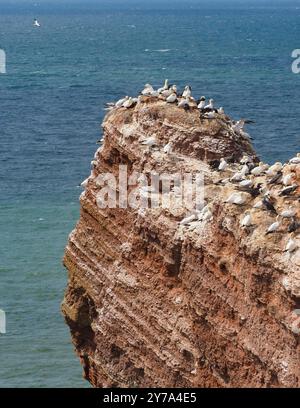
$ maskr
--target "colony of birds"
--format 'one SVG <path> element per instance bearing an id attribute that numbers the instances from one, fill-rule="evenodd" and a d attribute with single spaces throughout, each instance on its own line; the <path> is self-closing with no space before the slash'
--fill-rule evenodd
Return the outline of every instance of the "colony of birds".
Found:
<path id="1" fill-rule="evenodd" d="M 290 234 L 284 246 L 284 251 L 291 253 L 298 249 L 296 233 L 300 228 L 300 222 L 297 217 L 297 209 L 295 203 L 300 202 L 300 196 L 298 195 L 297 172 L 300 168 L 300 152 L 287 163 L 277 162 L 270 166 L 262 162 L 256 163 L 253 158 L 246 155 L 237 163 L 227 158 L 211 161 L 210 166 L 216 174 L 218 180 L 214 181 L 215 185 L 231 186 L 234 191 L 229 194 L 224 204 L 228 205 L 241 206 L 247 205 L 247 209 L 242 215 L 240 222 L 241 227 L 249 234 L 256 228 L 254 218 L 255 212 L 266 211 L 274 220 L 266 227 L 265 235 L 269 236 L 274 233 L 281 234 Z M 230 131 L 236 136 L 251 139 L 244 129 L 245 124 L 252 122 L 245 120 L 233 121 L 226 117 L 223 107 L 215 109 L 213 98 L 206 102 L 204 95 L 197 101 L 192 95 L 191 86 L 186 86 L 181 94 L 178 91 L 176 85 L 169 85 L 167 79 L 162 87 L 156 90 L 150 84 L 146 84 L 140 95 L 136 98 L 127 96 L 114 103 L 107 103 L 106 110 L 111 110 L 121 108 L 129 109 L 140 103 L 143 96 L 158 98 L 169 104 L 175 104 L 180 108 L 187 110 L 192 108 L 199 110 L 200 117 L 210 120 L 222 117 L 226 119 L 226 123 L 230 125 Z M 213 204 L 204 202 L 202 207 L 193 212 L 178 223 L 192 230 L 198 222 L 209 221 L 213 219 Z M 151 136 L 139 142 L 151 148 L 157 145 L 155 136 Z M 171 141 L 163 149 L 163 153 L 168 155 L 173 154 Z M 283 202 L 279 207 L 278 201 L 280 197 Z"/>

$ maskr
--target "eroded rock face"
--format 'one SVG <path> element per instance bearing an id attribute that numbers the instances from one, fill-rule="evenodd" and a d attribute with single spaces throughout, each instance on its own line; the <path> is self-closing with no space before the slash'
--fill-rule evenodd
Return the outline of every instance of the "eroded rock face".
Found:
<path id="1" fill-rule="evenodd" d="M 245 192 L 246 202 L 243 206 L 223 203 L 235 187 L 229 183 L 222 185 L 214 184 L 221 178 L 228 177 L 229 171 L 221 175 L 209 167 L 208 161 L 230 156 L 237 162 L 245 153 L 257 159 L 248 139 L 229 133 L 226 117 L 210 120 L 200 120 L 198 110 L 185 111 L 162 101 L 145 98 L 133 109 L 115 109 L 104 120 L 104 142 L 95 155 L 95 164 L 85 190 L 80 199 L 81 207 L 80 220 L 70 236 L 65 252 L 64 263 L 69 273 L 69 281 L 62 307 L 76 349 L 84 368 L 85 377 L 96 387 L 300 387 L 299 313 L 300 301 L 300 258 L 298 250 L 290 254 L 283 251 L 289 236 L 286 232 L 288 221 L 283 221 L 278 233 L 265 236 L 266 227 L 276 220 L 268 211 L 251 209 L 255 227 L 240 228 L 240 220 L 258 199 Z M 120 164 L 127 165 L 130 173 L 136 171 L 148 174 L 152 171 L 173 173 L 202 171 L 205 176 L 205 199 L 211 206 L 213 218 L 185 226 L 178 224 L 188 213 L 184 208 L 126 209 L 100 209 L 95 200 L 99 189 L 96 181 L 98 174 L 110 172 L 117 176 Z M 298 206 L 298 201 L 281 197 L 275 202 L 278 212 L 289 205 Z M 139 140 L 156 134 L 158 149 L 142 146 Z M 161 148 L 171 140 L 174 154 L 164 155 Z M 295 180 L 299 179 L 298 168 L 293 168 Z M 274 184 L 274 194 L 283 187 Z M 264 184 L 266 175 L 256 179 Z"/>

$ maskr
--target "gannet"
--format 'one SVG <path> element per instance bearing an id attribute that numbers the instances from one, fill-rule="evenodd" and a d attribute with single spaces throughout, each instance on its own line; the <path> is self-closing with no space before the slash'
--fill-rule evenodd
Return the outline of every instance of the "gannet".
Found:
<path id="1" fill-rule="evenodd" d="M 253 179 L 252 178 L 248 178 L 250 179 L 243 180 L 239 182 L 239 187 L 243 187 L 247 188 L 248 187 L 252 187 L 253 183 Z"/>
<path id="2" fill-rule="evenodd" d="M 246 177 L 244 176 L 248 173 L 248 169 L 249 170 L 247 165 L 244 165 L 241 170 L 235 173 L 230 179 L 232 181 L 241 181 Z"/>
<path id="3" fill-rule="evenodd" d="M 297 155 L 291 159 L 290 158 L 289 163 L 294 164 L 300 164 L 300 153 L 297 153 Z"/>
<path id="4" fill-rule="evenodd" d="M 248 155 L 244 155 L 240 161 L 241 164 L 247 164 L 251 162 L 252 162 L 252 160 Z"/>
<path id="5" fill-rule="evenodd" d="M 154 93 L 154 90 L 152 86 L 153 85 L 151 85 L 147 83 L 142 91 L 141 94 L 146 96 L 150 96 L 153 91 Z"/>
<path id="6" fill-rule="evenodd" d="M 252 220 L 251 213 L 248 211 L 247 211 L 241 221 L 240 224 L 243 227 L 248 227 L 252 225 Z"/>
<path id="7" fill-rule="evenodd" d="M 191 87 L 189 86 L 185 86 L 184 90 L 182 94 L 183 99 L 184 98 L 188 98 L 191 97 Z"/>
<path id="8" fill-rule="evenodd" d="M 245 178 L 245 175 L 241 172 L 236 172 L 230 179 L 230 181 L 236 182 L 241 181 Z"/>
<path id="9" fill-rule="evenodd" d="M 224 112 L 224 108 L 222 107 L 221 107 L 219 109 L 218 107 L 217 113 L 221 115 L 222 115 L 226 112 Z"/>
<path id="10" fill-rule="evenodd" d="M 196 215 L 194 214 L 193 214 L 189 216 L 184 218 L 184 219 L 180 221 L 180 225 L 185 225 L 196 219 Z"/>
<path id="11" fill-rule="evenodd" d="M 206 112 L 204 115 L 205 118 L 207 119 L 211 119 L 215 118 L 216 115 L 214 111 L 209 111 L 211 112 Z"/>
<path id="12" fill-rule="evenodd" d="M 294 175 L 291 173 L 289 173 L 285 175 L 282 178 L 282 184 L 286 186 L 290 185 L 292 181 L 292 179 Z"/>
<path id="13" fill-rule="evenodd" d="M 41 25 L 36 18 L 35 20 L 34 18 L 33 25 L 35 27 L 40 27 Z"/>
<path id="14" fill-rule="evenodd" d="M 224 158 L 221 158 L 220 163 L 218 167 L 218 170 L 221 171 L 225 171 L 227 169 L 228 165 L 228 164 Z"/>
<path id="15" fill-rule="evenodd" d="M 259 165 L 251 170 L 251 174 L 256 175 L 254 176 L 258 176 L 262 174 L 265 170 L 265 166 L 263 162 L 259 162 Z"/>
<path id="16" fill-rule="evenodd" d="M 268 184 L 275 184 L 280 182 L 282 177 L 282 171 L 279 171 L 278 173 L 271 178 L 268 182 Z"/>
<path id="17" fill-rule="evenodd" d="M 281 171 L 283 166 L 281 162 L 277 162 L 275 163 L 271 166 L 269 168 L 266 172 L 267 175 L 269 176 L 273 176 L 279 172 L 280 171 Z"/>
<path id="18" fill-rule="evenodd" d="M 263 201 L 261 200 L 257 201 L 253 206 L 253 208 L 258 209 L 262 209 L 264 206 Z"/>
<path id="19" fill-rule="evenodd" d="M 246 164 L 244 164 L 241 169 L 240 171 L 242 174 L 247 175 L 249 172 L 249 166 Z"/>
<path id="20" fill-rule="evenodd" d="M 166 144 L 163 148 L 164 153 L 167 154 L 171 154 L 172 150 L 172 146 L 170 141 L 169 143 Z"/>
<path id="21" fill-rule="evenodd" d="M 290 252 L 290 253 L 294 251 L 298 248 L 298 244 L 297 243 L 293 238 L 294 238 L 294 234 L 292 234 L 292 235 L 289 239 L 287 243 L 285 248 L 285 252 Z"/>
<path id="22" fill-rule="evenodd" d="M 168 79 L 166 79 L 163 87 L 159 88 L 157 91 L 158 93 L 162 93 L 163 91 L 168 89 Z"/>
<path id="23" fill-rule="evenodd" d="M 171 86 L 167 89 L 161 92 L 161 95 L 166 98 L 172 94 L 174 93 L 177 94 L 177 89 L 176 85 L 173 85 Z"/>
<path id="24" fill-rule="evenodd" d="M 289 233 L 294 232 L 298 229 L 300 228 L 300 223 L 296 220 L 295 216 L 292 220 L 291 224 L 288 227 L 288 231 Z"/>
<path id="25" fill-rule="evenodd" d="M 289 208 L 283 211 L 282 210 L 281 217 L 286 218 L 291 218 L 295 216 L 296 212 L 296 210 L 291 206 L 289 206 Z"/>
<path id="26" fill-rule="evenodd" d="M 172 93 L 171 95 L 167 97 L 166 102 L 169 103 L 173 103 L 177 100 L 177 96 L 176 93 Z"/>
<path id="27" fill-rule="evenodd" d="M 185 110 L 190 108 L 189 101 L 189 99 L 185 98 L 186 99 L 182 99 L 178 104 L 178 107 L 181 108 L 185 109 Z"/>
<path id="28" fill-rule="evenodd" d="M 279 196 L 286 196 L 294 192 L 298 187 L 298 185 L 294 184 L 290 186 L 284 188 L 280 191 Z"/>
<path id="29" fill-rule="evenodd" d="M 273 204 L 271 203 L 270 198 L 268 195 L 265 195 L 265 197 L 263 197 L 262 202 L 265 208 L 269 211 L 275 214 L 277 214 L 277 212 Z"/>
<path id="30" fill-rule="evenodd" d="M 125 97 L 120 99 L 115 103 L 115 107 L 118 108 L 122 107 L 125 102 L 129 99 L 129 96 L 125 96 Z"/>
<path id="31" fill-rule="evenodd" d="M 239 205 L 243 205 L 246 201 L 245 195 L 244 197 L 241 193 L 233 193 L 227 198 L 228 199 L 224 202 Z"/>
<path id="32" fill-rule="evenodd" d="M 203 96 L 202 96 L 199 101 L 198 108 L 199 110 L 203 110 L 205 108 L 206 98 Z"/>
<path id="33" fill-rule="evenodd" d="M 280 222 L 278 221 L 279 217 L 277 214 L 276 221 L 269 226 L 266 231 L 266 235 L 268 235 L 268 234 L 276 232 L 279 228 L 280 226 Z"/>
<path id="34" fill-rule="evenodd" d="M 125 108 L 129 108 L 133 106 L 134 105 L 134 101 L 133 100 L 130 96 L 123 104 L 122 106 Z"/>
<path id="35" fill-rule="evenodd" d="M 208 105 L 207 104 L 204 108 L 205 112 L 207 109 L 207 111 L 211 111 L 214 110 L 214 100 L 212 99 L 210 99 Z"/>
<path id="36" fill-rule="evenodd" d="M 140 142 L 143 145 L 152 146 L 156 144 L 157 142 L 156 143 L 156 138 L 155 136 L 151 136 L 145 139 Z"/>

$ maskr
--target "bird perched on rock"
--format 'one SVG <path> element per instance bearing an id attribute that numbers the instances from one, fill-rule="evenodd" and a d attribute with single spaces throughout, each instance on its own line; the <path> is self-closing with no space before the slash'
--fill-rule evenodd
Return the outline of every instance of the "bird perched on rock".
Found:
<path id="1" fill-rule="evenodd" d="M 200 111 L 203 111 L 205 107 L 206 101 L 206 99 L 203 95 L 198 102 L 198 106 L 197 106 Z"/>
<path id="2" fill-rule="evenodd" d="M 194 214 L 191 215 L 186 217 L 182 220 L 180 221 L 180 225 L 186 225 L 190 223 L 191 222 L 196 219 L 196 215 Z"/>
<path id="3" fill-rule="evenodd" d="M 289 208 L 285 210 L 282 211 L 280 215 L 281 215 L 282 218 L 291 218 L 295 216 L 296 212 L 295 208 L 294 208 L 291 206 L 289 206 Z"/>
<path id="4" fill-rule="evenodd" d="M 282 176 L 282 174 L 283 176 L 282 171 L 280 171 L 272 177 L 268 182 L 268 184 L 277 184 L 281 182 Z"/>
<path id="5" fill-rule="evenodd" d="M 151 95 L 154 91 L 154 89 L 152 85 L 147 83 L 148 84 L 145 84 L 144 88 L 141 93 L 141 94 L 147 96 L 151 96 Z"/>
<path id="6" fill-rule="evenodd" d="M 177 101 L 177 97 L 176 93 L 173 93 L 167 97 L 166 100 L 167 103 L 173 103 Z"/>
<path id="7" fill-rule="evenodd" d="M 132 107 L 135 103 L 133 99 L 134 98 L 129 97 L 123 104 L 122 106 L 125 108 L 127 108 L 127 109 Z"/>
<path id="8" fill-rule="evenodd" d="M 243 205 L 246 201 L 246 197 L 240 193 L 233 193 L 227 198 L 228 199 L 224 202 L 237 205 Z"/>
<path id="9" fill-rule="evenodd" d="M 187 110 L 190 108 L 189 101 L 189 99 L 188 98 L 184 98 L 186 99 L 182 99 L 178 104 L 178 107 Z"/>
<path id="10" fill-rule="evenodd" d="M 172 150 L 172 147 L 171 142 L 167 143 L 163 148 L 163 152 L 166 154 L 171 154 Z"/>
<path id="11" fill-rule="evenodd" d="M 298 187 L 298 185 L 294 184 L 290 186 L 284 188 L 280 191 L 279 196 L 287 196 L 293 193 Z"/>
<path id="12" fill-rule="evenodd" d="M 265 172 L 266 168 L 264 163 L 263 162 L 259 162 L 259 164 L 256 168 L 255 166 L 251 171 L 251 174 L 255 175 L 253 176 L 258 176 Z"/>
<path id="13" fill-rule="evenodd" d="M 294 164 L 300 164 L 300 153 L 297 153 L 297 155 L 291 159 L 290 158 L 289 163 Z"/>
<path id="14" fill-rule="evenodd" d="M 271 198 L 267 195 L 265 195 L 262 200 L 263 205 L 266 209 L 267 210 L 274 214 L 277 214 L 277 212 L 272 202 L 271 203 Z"/>
<path id="15" fill-rule="evenodd" d="M 246 211 L 244 216 L 241 221 L 240 224 L 243 227 L 250 227 L 252 224 L 252 219 L 250 211 Z"/>
<path id="16" fill-rule="evenodd" d="M 204 107 L 204 112 L 207 112 L 214 111 L 214 100 L 212 99 L 210 99 L 208 104 Z"/>
<path id="17" fill-rule="evenodd" d="M 221 158 L 218 168 L 219 171 L 225 171 L 227 169 L 228 165 L 228 164 L 224 158 Z"/>
<path id="18" fill-rule="evenodd" d="M 191 96 L 191 91 L 192 91 L 190 86 L 185 86 L 184 90 L 182 94 L 182 97 L 185 98 L 190 98 Z"/>
<path id="19" fill-rule="evenodd" d="M 208 112 L 204 113 L 204 117 L 207 119 L 214 119 L 216 117 L 216 113 L 213 111 Z"/>
<path id="20" fill-rule="evenodd" d="M 300 227 L 300 222 L 297 221 L 295 217 L 294 218 L 293 216 L 292 221 L 288 227 L 288 231 L 289 233 L 297 231 Z"/>
<path id="21" fill-rule="evenodd" d="M 271 166 L 269 168 L 266 172 L 266 175 L 270 176 L 274 176 L 280 172 L 282 170 L 283 166 L 281 162 L 277 162 L 275 163 Z"/>
<path id="22" fill-rule="evenodd" d="M 153 146 L 157 144 L 156 138 L 155 136 L 151 136 L 145 139 L 140 142 L 142 145 L 151 146 Z"/>
<path id="23" fill-rule="evenodd" d="M 266 231 L 266 235 L 273 233 L 277 231 L 278 231 L 278 230 L 280 226 L 279 216 L 277 214 L 276 221 L 269 226 Z"/>
<path id="24" fill-rule="evenodd" d="M 164 86 L 158 89 L 157 91 L 159 94 L 168 89 L 169 88 L 168 83 L 168 79 L 166 79 L 164 83 Z"/>
<path id="25" fill-rule="evenodd" d="M 285 247 L 285 252 L 289 252 L 291 253 L 295 251 L 298 247 L 298 245 L 295 239 L 294 238 L 294 234 L 293 232 L 290 238 L 289 238 L 287 243 Z"/>
<path id="26" fill-rule="evenodd" d="M 125 102 L 129 99 L 129 96 L 125 96 L 125 97 L 120 99 L 115 103 L 115 107 L 118 108 L 122 107 Z"/>

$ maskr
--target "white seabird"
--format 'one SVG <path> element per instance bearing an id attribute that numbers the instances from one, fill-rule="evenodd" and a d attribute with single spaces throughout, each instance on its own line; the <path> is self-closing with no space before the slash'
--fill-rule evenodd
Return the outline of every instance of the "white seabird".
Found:
<path id="1" fill-rule="evenodd" d="M 227 203 L 239 205 L 243 205 L 246 201 L 246 197 L 240 193 L 232 193 L 227 199 L 225 202 Z"/>
<path id="2" fill-rule="evenodd" d="M 224 115 L 225 111 L 224 113 L 224 109 L 225 108 L 221 107 L 217 109 L 218 114 L 223 115 Z"/>
<path id="3" fill-rule="evenodd" d="M 262 200 L 260 200 L 256 202 L 253 206 L 253 208 L 257 209 L 261 209 L 264 208 L 264 205 Z"/>
<path id="4" fill-rule="evenodd" d="M 297 243 L 293 238 L 294 236 L 292 235 L 289 239 L 287 243 L 285 248 L 285 252 L 290 252 L 290 253 L 294 251 L 298 248 L 298 244 Z"/>
<path id="5" fill-rule="evenodd" d="M 259 165 L 251 170 L 251 174 L 255 175 L 253 176 L 258 176 L 262 174 L 264 171 L 265 173 L 265 166 L 263 162 L 259 162 Z"/>
<path id="6" fill-rule="evenodd" d="M 36 27 L 41 27 L 41 25 L 36 18 L 35 18 L 33 22 L 33 26 Z"/>
<path id="7" fill-rule="evenodd" d="M 151 146 L 155 145 L 157 142 L 156 143 L 156 138 L 155 136 L 151 136 L 145 139 L 140 142 L 142 145 Z"/>
<path id="8" fill-rule="evenodd" d="M 183 99 L 184 98 L 188 98 L 191 97 L 191 87 L 189 86 L 185 86 L 184 90 L 182 94 Z"/>
<path id="9" fill-rule="evenodd" d="M 205 107 L 206 99 L 203 95 L 200 99 L 198 106 L 199 111 L 200 110 L 203 110 Z"/>
<path id="10" fill-rule="evenodd" d="M 291 173 L 289 173 L 285 175 L 282 178 L 282 184 L 286 186 L 290 185 L 291 183 L 292 185 L 292 179 L 294 175 Z"/>
<path id="11" fill-rule="evenodd" d="M 166 102 L 169 103 L 173 103 L 177 100 L 177 96 L 176 93 L 173 93 L 167 97 Z"/>
<path id="12" fill-rule="evenodd" d="M 266 175 L 270 176 L 274 176 L 277 173 L 282 170 L 283 166 L 281 162 L 277 162 L 275 163 L 271 166 L 269 168 L 266 172 Z"/>
<path id="13" fill-rule="evenodd" d="M 166 79 L 163 87 L 159 88 L 157 91 L 159 94 L 168 89 L 168 79 Z"/>
<path id="14" fill-rule="evenodd" d="M 194 214 L 191 215 L 186 217 L 182 220 L 180 221 L 180 225 L 185 225 L 190 223 L 190 222 L 195 220 L 196 219 L 196 215 Z"/>
<path id="15" fill-rule="evenodd" d="M 125 97 L 120 99 L 115 103 L 115 107 L 118 108 L 122 107 L 125 102 L 129 99 L 129 96 L 125 96 Z"/>
<path id="16" fill-rule="evenodd" d="M 296 212 L 296 210 L 291 206 L 289 206 L 289 208 L 283 211 L 282 210 L 281 217 L 286 218 L 291 218 L 295 216 Z"/>
<path id="17" fill-rule="evenodd" d="M 279 228 L 280 227 L 280 223 L 278 219 L 279 219 L 279 214 L 276 218 L 276 221 L 269 226 L 266 231 L 266 235 L 277 231 Z"/>
<path id="18" fill-rule="evenodd" d="M 297 155 L 291 159 L 290 158 L 289 163 L 294 164 L 300 164 L 300 153 L 297 153 Z"/>
<path id="19" fill-rule="evenodd" d="M 147 83 L 148 84 L 145 84 L 144 88 L 141 93 L 143 95 L 147 96 L 151 96 L 151 95 L 154 91 L 153 86 Z"/>
<path id="20" fill-rule="evenodd" d="M 212 99 L 210 99 L 208 105 L 207 104 L 204 108 L 204 110 L 213 110 L 214 108 L 214 100 Z"/>
<path id="21" fill-rule="evenodd" d="M 214 111 L 209 111 L 211 112 L 206 112 L 204 115 L 205 118 L 208 119 L 214 119 L 216 115 Z"/>
<path id="22" fill-rule="evenodd" d="M 161 95 L 166 98 L 172 94 L 175 93 L 177 94 L 177 89 L 176 85 L 172 85 L 172 86 L 165 90 L 161 92 Z"/>
<path id="23" fill-rule="evenodd" d="M 185 98 L 185 99 L 180 100 L 178 104 L 179 109 L 180 108 L 184 108 L 185 109 L 190 107 L 189 103 L 189 99 Z"/>
<path id="24" fill-rule="evenodd" d="M 171 154 L 172 152 L 172 147 L 171 142 L 170 142 L 166 144 L 163 148 L 164 153 L 167 154 Z"/>
<path id="25" fill-rule="evenodd" d="M 246 179 L 239 182 L 239 187 L 245 188 L 249 188 L 253 186 L 253 179 L 251 178 L 247 179 Z"/>
<path id="26" fill-rule="evenodd" d="M 228 164 L 224 158 L 221 158 L 220 163 L 218 167 L 218 170 L 221 171 L 225 171 L 227 169 L 228 165 Z"/>
<path id="27" fill-rule="evenodd" d="M 248 211 L 247 211 L 241 221 L 240 224 L 243 227 L 248 227 L 252 225 L 252 220 L 251 213 Z"/>
<path id="28" fill-rule="evenodd" d="M 122 106 L 126 108 L 129 108 L 133 106 L 134 104 L 133 98 L 129 97 L 123 104 Z"/>

